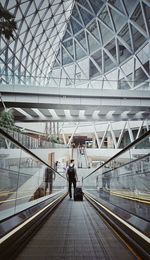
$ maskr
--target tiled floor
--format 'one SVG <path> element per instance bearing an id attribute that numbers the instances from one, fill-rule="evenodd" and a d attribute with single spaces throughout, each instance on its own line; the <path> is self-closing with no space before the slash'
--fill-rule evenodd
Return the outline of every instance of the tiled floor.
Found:
<path id="1" fill-rule="evenodd" d="M 18 255 L 17 260 L 27 260 L 34 259 L 41 260 L 45 259 L 54 260 L 64 259 L 65 260 L 79 260 L 83 259 L 87 260 L 102 259 L 112 259 L 116 260 L 119 259 L 124 260 L 137 259 L 126 247 L 122 242 L 118 240 L 102 221 L 98 214 L 92 206 L 85 200 L 82 202 L 75 202 L 66 197 L 65 199 L 55 211 L 27 245 L 23 251 Z"/>

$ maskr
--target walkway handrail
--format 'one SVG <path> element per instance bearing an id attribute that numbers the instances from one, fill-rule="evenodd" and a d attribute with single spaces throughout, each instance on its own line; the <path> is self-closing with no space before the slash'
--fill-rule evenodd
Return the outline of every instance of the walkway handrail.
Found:
<path id="1" fill-rule="evenodd" d="M 1 129 L 0 128 L 0 133 L 4 136 L 10 140 L 18 146 L 23 150 L 29 154 L 33 157 L 35 158 L 39 161 L 43 163 L 44 165 L 48 167 L 57 174 L 63 178 L 65 179 L 67 179 L 63 176 L 53 168 L 44 161 L 42 159 L 32 152 L 27 148 L 21 144 L 11 136 L 3 130 Z"/>
<path id="2" fill-rule="evenodd" d="M 105 165 L 107 164 L 122 154 L 127 151 L 132 147 L 141 141 L 145 138 L 150 135 L 150 130 L 148 130 L 148 131 L 138 138 L 132 142 L 120 151 L 105 162 L 103 164 L 98 167 L 93 171 L 85 177 L 84 176 L 83 180 L 89 177 L 90 176 Z"/>

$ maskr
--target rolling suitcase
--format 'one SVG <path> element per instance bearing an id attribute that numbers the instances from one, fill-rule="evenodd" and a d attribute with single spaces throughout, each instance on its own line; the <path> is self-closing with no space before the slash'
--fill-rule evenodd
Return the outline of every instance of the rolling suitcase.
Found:
<path id="1" fill-rule="evenodd" d="M 83 201 L 83 192 L 81 187 L 76 187 L 74 193 L 74 201 Z"/>

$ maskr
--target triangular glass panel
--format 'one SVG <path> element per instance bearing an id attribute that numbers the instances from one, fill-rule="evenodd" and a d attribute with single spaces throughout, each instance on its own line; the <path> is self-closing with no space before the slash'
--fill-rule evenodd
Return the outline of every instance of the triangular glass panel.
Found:
<path id="1" fill-rule="evenodd" d="M 36 33 L 38 28 L 35 24 L 35 26 L 31 27 L 32 35 L 36 35 Z"/>
<path id="2" fill-rule="evenodd" d="M 3 51 L 3 53 L 1 53 L 0 60 L 0 68 L 1 70 L 3 65 L 4 66 L 6 62 L 7 65 L 6 52 L 7 51 Z"/>
<path id="3" fill-rule="evenodd" d="M 101 47 L 101 46 L 100 42 L 98 42 L 93 38 L 95 37 L 92 37 L 87 31 L 87 35 L 89 48 L 90 53 L 91 53 L 95 51 Z"/>
<path id="4" fill-rule="evenodd" d="M 113 62 L 110 58 L 105 52 L 106 51 L 103 52 L 104 58 L 104 71 L 106 72 L 110 70 L 115 67 L 114 63 Z"/>
<path id="5" fill-rule="evenodd" d="M 78 3 L 80 4 L 85 8 L 91 12 L 93 12 L 90 6 L 91 5 L 89 5 L 87 0 L 79 0 Z"/>
<path id="6" fill-rule="evenodd" d="M 71 36 L 67 30 L 63 38 L 63 41 L 71 37 Z"/>
<path id="7" fill-rule="evenodd" d="M 31 46 L 30 51 L 35 50 L 36 50 L 36 47 L 38 50 L 38 47 L 35 41 L 33 41 Z"/>
<path id="8" fill-rule="evenodd" d="M 96 37 L 98 41 L 99 40 L 100 42 L 99 33 L 96 22 L 94 22 L 89 26 L 88 26 L 87 30 L 93 35 L 94 35 L 95 39 Z"/>
<path id="9" fill-rule="evenodd" d="M 18 20 L 17 23 L 17 30 L 20 30 L 22 25 L 22 20 Z M 27 20 L 27 17 L 26 18 Z"/>
<path id="10" fill-rule="evenodd" d="M 17 54 L 15 54 L 18 59 L 19 60 L 20 60 L 20 56 L 22 49 L 19 50 L 15 53 Z M 17 61 L 17 60 L 16 59 L 16 61 Z"/>
<path id="11" fill-rule="evenodd" d="M 92 57 L 98 65 L 100 68 L 101 70 L 102 66 L 102 51 L 100 50 L 98 51 L 92 55 Z"/>
<path id="12" fill-rule="evenodd" d="M 28 50 L 29 50 L 31 42 L 29 42 L 25 44 L 25 48 Z"/>
<path id="13" fill-rule="evenodd" d="M 76 58 L 77 60 L 82 58 L 86 56 L 86 52 L 81 48 L 79 44 L 75 41 L 75 48 Z"/>
<path id="14" fill-rule="evenodd" d="M 32 22 L 31 26 L 38 26 L 40 21 L 40 19 L 38 15 L 38 13 L 34 18 L 33 22 Z"/>
<path id="15" fill-rule="evenodd" d="M 128 131 L 125 131 L 122 139 L 120 144 L 119 148 L 123 148 L 130 144 L 131 142 L 130 138 L 129 133 Z M 132 2 L 132 1 L 131 0 L 131 2 Z"/>
<path id="16" fill-rule="evenodd" d="M 146 20 L 148 29 L 149 29 L 149 33 L 150 31 L 150 6 L 149 6 L 144 3 L 142 3 L 144 8 Z"/>
<path id="17" fill-rule="evenodd" d="M 103 1 L 99 0 L 89 0 L 90 3 L 95 13 L 96 15 L 104 3 Z"/>
<path id="18" fill-rule="evenodd" d="M 146 40 L 146 39 L 132 24 L 131 26 L 132 35 L 134 47 L 135 52 Z"/>
<path id="19" fill-rule="evenodd" d="M 115 60 L 117 59 L 116 56 L 116 44 L 115 37 L 113 40 L 108 43 L 105 47 L 111 54 Z"/>
<path id="20" fill-rule="evenodd" d="M 18 9 L 17 12 L 17 18 L 18 22 L 20 19 L 22 21 L 23 19 L 23 15 L 20 9 Z"/>
<path id="21" fill-rule="evenodd" d="M 82 24 L 82 21 L 80 17 L 80 16 L 76 7 L 76 5 L 75 5 L 72 12 L 71 16 L 73 17 L 78 21 L 80 21 L 78 22 Z"/>
<path id="22" fill-rule="evenodd" d="M 28 31 L 28 36 L 27 34 L 26 42 L 32 42 L 33 41 L 33 37 L 30 31 Z"/>
<path id="23" fill-rule="evenodd" d="M 56 57 L 59 63 L 61 63 L 60 50 L 59 48 L 57 55 L 56 56 Z"/>
<path id="24" fill-rule="evenodd" d="M 15 41 L 12 41 L 9 45 L 10 48 L 13 49 L 15 44 Z"/>
<path id="25" fill-rule="evenodd" d="M 72 83 L 70 79 L 66 77 L 66 86 L 70 86 Z"/>
<path id="26" fill-rule="evenodd" d="M 119 79 L 118 82 L 118 89 L 130 89 L 130 87 L 129 83 L 126 78 L 122 77 L 124 78 Z M 129 76 L 128 74 L 128 80 L 131 81 L 132 81 L 132 72 Z"/>
<path id="27" fill-rule="evenodd" d="M 12 52 L 9 48 L 7 54 L 8 52 L 8 59 L 10 62 L 10 58 L 12 58 L 13 53 Z"/>
<path id="28" fill-rule="evenodd" d="M 131 40 L 129 31 L 129 27 L 127 23 L 121 30 L 118 35 L 128 44 L 130 48 L 132 48 L 131 44 Z"/>
<path id="29" fill-rule="evenodd" d="M 45 47 L 46 42 L 42 42 L 44 43 L 41 43 L 38 45 L 40 50 L 43 49 L 44 49 L 43 54 L 46 49 L 46 45 Z M 36 37 L 35 38 L 35 39 L 38 44 L 39 37 L 42 37 L 40 35 Z M 49 45 L 48 46 L 49 48 Z"/>
<path id="30" fill-rule="evenodd" d="M 54 25 L 54 21 L 53 23 L 51 22 L 50 24 L 48 20 L 44 20 L 46 21 L 42 21 L 42 25 L 46 31 L 47 30 L 50 28 L 52 28 L 53 30 Z"/>
<path id="31" fill-rule="evenodd" d="M 73 44 L 73 40 L 71 39 L 63 43 L 63 45 L 72 57 L 73 59 L 74 55 Z"/>
<path id="32" fill-rule="evenodd" d="M 38 13 L 40 17 L 40 18 L 42 21 L 45 15 L 47 10 L 43 9 L 41 10 L 39 10 Z"/>
<path id="33" fill-rule="evenodd" d="M 53 19 L 53 16 L 51 12 L 50 13 L 50 9 L 48 13 L 47 11 L 46 14 L 45 14 L 43 19 L 44 21 L 46 20 L 50 21 L 49 22 L 50 25 Z"/>
<path id="34" fill-rule="evenodd" d="M 85 35 L 85 31 L 81 32 L 80 34 L 76 35 L 76 38 L 77 40 L 85 50 L 86 52 L 87 50 L 87 44 Z"/>
<path id="35" fill-rule="evenodd" d="M 40 4 L 40 9 L 47 9 L 49 5 L 49 1 L 47 0 L 46 1 L 42 1 Z M 39 7 L 38 8 L 39 10 Z"/>
<path id="36" fill-rule="evenodd" d="M 15 6 L 16 6 L 16 1 L 8 1 L 7 4 L 8 2 L 7 6 L 7 10 L 9 10 Z M 4 4 L 3 5 L 4 7 Z"/>
<path id="37" fill-rule="evenodd" d="M 118 39 L 118 43 L 119 57 L 120 63 L 127 59 L 127 58 L 131 56 L 131 52 L 129 52 L 129 51 L 123 43 L 123 40 L 121 43 Z"/>
<path id="38" fill-rule="evenodd" d="M 146 70 L 149 75 L 150 73 L 150 69 L 149 62 L 150 61 L 146 62 L 143 66 L 145 70 Z"/>
<path id="39" fill-rule="evenodd" d="M 131 21 L 132 20 L 138 24 L 145 32 L 146 30 L 145 25 L 143 17 L 141 7 L 139 3 L 136 8 L 131 17 Z"/>
<path id="40" fill-rule="evenodd" d="M 110 9 L 112 16 L 112 18 L 117 32 L 125 23 L 126 21 L 123 16 L 124 15 L 122 15 L 118 12 L 111 8 Z"/>
<path id="41" fill-rule="evenodd" d="M 27 7 L 30 6 L 30 2 L 28 1 L 24 3 L 21 3 L 20 6 L 21 11 L 22 9 L 23 14 L 27 12 L 25 11 L 29 8 Z"/>
<path id="42" fill-rule="evenodd" d="M 62 59 L 63 65 L 68 64 L 72 62 L 73 62 L 73 60 L 70 56 L 63 47 L 62 49 Z"/>
<path id="43" fill-rule="evenodd" d="M 137 4 L 137 2 L 138 0 L 131 1 L 127 0 L 125 0 L 123 1 L 129 15 L 133 12 L 134 9 Z"/>
<path id="44" fill-rule="evenodd" d="M 51 1 L 51 6 L 50 8 L 52 13 L 54 14 L 58 13 L 56 14 L 59 14 L 59 9 L 60 9 L 62 5 L 59 5 L 57 1 L 57 4 L 56 1 L 52 1 L 54 2 Z"/>
<path id="45" fill-rule="evenodd" d="M 96 67 L 90 59 L 90 74 L 89 72 L 90 78 L 95 77 L 99 75 L 100 75 L 100 73 Z"/>
<path id="46" fill-rule="evenodd" d="M 139 67 L 135 72 L 134 77 L 134 86 L 136 86 L 142 83 L 149 78 L 147 77 L 149 76 L 147 76 L 142 68 L 143 67 Z"/>
<path id="47" fill-rule="evenodd" d="M 71 28 L 70 23 L 68 23 L 67 30 L 68 30 L 71 35 L 72 33 L 72 32 Z"/>
<path id="48" fill-rule="evenodd" d="M 101 33 L 103 45 L 104 44 L 108 42 L 113 38 L 115 33 L 111 31 L 108 27 L 104 26 L 103 24 L 99 22 L 100 31 Z"/>
<path id="49" fill-rule="evenodd" d="M 4 52 L 4 50 L 6 47 L 6 39 L 3 37 L 5 36 L 1 37 L 1 42 L 0 51 L 3 52 Z M 0 57 L 1 57 L 1 56 L 0 55 Z"/>
<path id="50" fill-rule="evenodd" d="M 126 85 L 126 89 L 129 88 L 130 89 L 132 87 L 129 87 L 133 85 L 132 78 L 133 80 L 133 74 L 131 70 L 131 73 L 126 76 L 127 81 L 128 85 L 127 87 Z"/>
<path id="51" fill-rule="evenodd" d="M 38 27 L 38 28 L 36 32 L 36 36 L 35 37 L 41 36 L 43 33 L 43 26 L 40 24 Z M 37 41 L 37 38 L 36 39 Z"/>
<path id="52" fill-rule="evenodd" d="M 102 10 L 98 16 L 112 31 L 112 25 L 108 11 L 106 7 L 106 5 Z"/>
<path id="53" fill-rule="evenodd" d="M 94 16 L 92 15 L 84 9 L 79 6 L 80 13 L 81 15 L 85 26 L 92 20 Z"/>
<path id="54" fill-rule="evenodd" d="M 32 4 L 31 4 L 29 9 L 28 10 L 27 15 L 28 15 L 32 14 L 36 11 L 35 6 L 33 1 Z M 23 11 L 23 13 L 24 13 L 24 12 Z"/>
<path id="55" fill-rule="evenodd" d="M 31 21 L 33 17 L 32 15 L 28 15 L 30 16 L 26 16 L 26 22 L 28 25 L 29 26 Z"/>
<path id="56" fill-rule="evenodd" d="M 119 0 L 114 0 L 116 1 L 109 1 L 110 4 L 120 11 L 124 14 L 124 10 L 122 4 L 123 3 Z"/>
<path id="57" fill-rule="evenodd" d="M 82 29 L 84 28 L 72 18 L 71 17 L 70 21 L 72 28 L 74 34 L 75 34 L 81 30 Z"/>

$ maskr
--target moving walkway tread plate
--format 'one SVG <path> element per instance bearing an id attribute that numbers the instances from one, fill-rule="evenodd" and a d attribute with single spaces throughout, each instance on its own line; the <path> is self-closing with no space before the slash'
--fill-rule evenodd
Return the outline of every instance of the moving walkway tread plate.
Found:
<path id="1" fill-rule="evenodd" d="M 76 260 L 85 259 L 87 260 L 102 259 L 137 259 L 121 240 L 118 239 L 106 225 L 101 219 L 97 212 L 89 202 L 85 200 L 82 202 L 75 202 L 67 197 L 63 201 L 53 213 L 49 218 L 46 223 L 43 224 L 38 232 L 34 236 L 22 251 L 16 258 L 17 260 L 44 259 L 51 259 L 55 260 L 60 259 L 71 259 Z"/>

